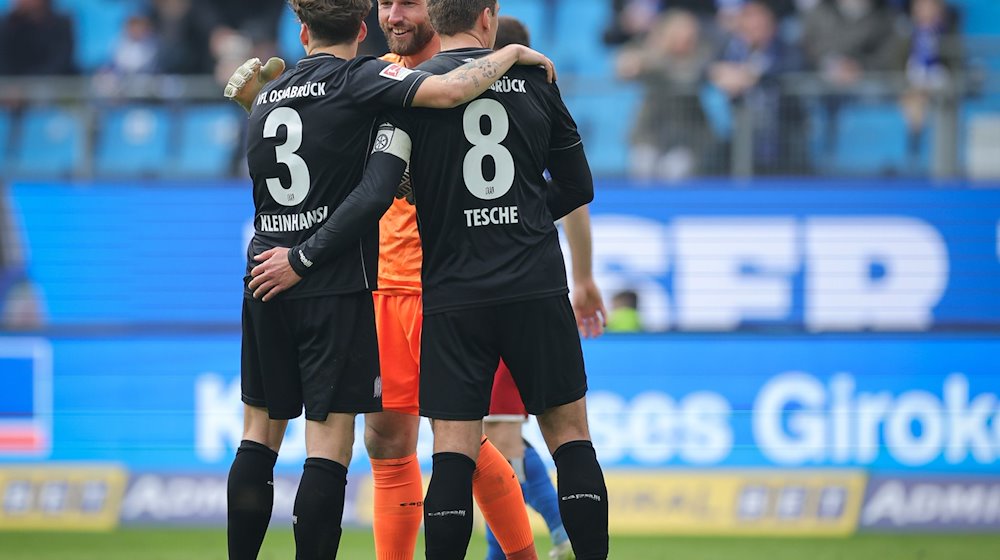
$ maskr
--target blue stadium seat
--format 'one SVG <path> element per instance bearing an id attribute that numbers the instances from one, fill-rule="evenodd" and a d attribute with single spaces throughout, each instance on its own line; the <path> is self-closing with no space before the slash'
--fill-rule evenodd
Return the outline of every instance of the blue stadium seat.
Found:
<path id="1" fill-rule="evenodd" d="M 240 136 L 241 125 L 246 119 L 241 110 L 232 103 L 187 108 L 180 118 L 180 147 L 176 165 L 172 167 L 171 171 L 184 176 L 197 176 L 204 177 L 227 175 L 233 160 L 234 152 L 242 144 Z"/>
<path id="2" fill-rule="evenodd" d="M 287 4 L 282 14 L 282 18 L 279 22 L 278 35 L 278 50 L 282 58 L 290 65 L 301 59 L 305 54 L 299 39 L 300 24 L 291 8 Z M 369 30 L 371 32 L 382 32 L 379 30 Z"/>
<path id="3" fill-rule="evenodd" d="M 11 118 L 8 112 L 4 110 L 0 110 L 0 168 L 7 169 L 6 165 L 11 131 Z"/>
<path id="4" fill-rule="evenodd" d="M 853 174 L 906 173 L 914 171 L 906 151 L 907 126 L 897 105 L 846 105 L 837 114 L 837 133 L 835 141 L 835 169 Z M 926 166 L 927 146 L 932 136 L 928 133 L 920 163 Z"/>
<path id="5" fill-rule="evenodd" d="M 549 39 L 546 35 L 543 1 L 538 0 L 503 0 L 501 7 L 500 14 L 517 18 L 528 28 L 534 46 L 540 50 L 544 50 L 549 43 Z"/>
<path id="6" fill-rule="evenodd" d="M 116 45 L 124 30 L 124 24 L 129 15 L 142 7 L 142 3 L 131 0 L 55 0 L 54 4 L 57 10 L 64 11 L 73 17 L 76 40 L 76 60 L 82 70 L 91 71 L 110 61 Z"/>
<path id="7" fill-rule="evenodd" d="M 575 2 L 558 2 L 554 39 L 545 46 L 552 50 L 550 55 L 556 63 L 558 71 L 589 76 L 611 76 L 614 56 L 614 52 L 603 44 L 602 35 L 611 17 L 611 3 L 604 0 L 579 0 Z"/>
<path id="8" fill-rule="evenodd" d="M 171 134 L 171 120 L 165 108 L 151 106 L 134 106 L 110 110 L 103 115 L 96 153 L 96 173 L 108 175 L 125 175 L 156 174 L 163 170 L 168 163 L 168 156 Z"/>
<path id="9" fill-rule="evenodd" d="M 950 0 L 950 3 L 960 10 L 964 33 L 971 35 L 995 35 L 997 31 L 997 26 L 1000 21 L 1000 3 L 995 0 Z"/>
<path id="10" fill-rule="evenodd" d="M 577 124 L 586 147 L 587 155 L 592 170 L 596 175 L 613 176 L 623 176 L 627 169 L 629 145 L 628 137 L 633 125 L 640 99 L 641 91 L 637 88 L 622 88 L 605 92 L 570 95 L 565 95 L 565 101 Z"/>
<path id="11" fill-rule="evenodd" d="M 85 141 L 85 128 L 81 117 L 77 113 L 65 109 L 45 107 L 35 107 L 28 110 L 22 115 L 20 133 L 12 154 L 11 167 L 15 174 L 33 176 L 64 176 L 78 170 L 83 162 Z"/>

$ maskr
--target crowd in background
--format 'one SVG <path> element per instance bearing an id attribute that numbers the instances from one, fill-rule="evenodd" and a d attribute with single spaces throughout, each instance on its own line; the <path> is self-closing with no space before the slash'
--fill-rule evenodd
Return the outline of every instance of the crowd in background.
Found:
<path id="1" fill-rule="evenodd" d="M 811 73 L 826 92 L 849 92 L 867 82 L 905 76 L 905 90 L 900 100 L 907 123 L 910 151 L 918 152 L 927 117 L 930 93 L 948 86 L 961 69 L 962 57 L 957 35 L 959 13 L 943 0 L 715 0 L 615 0 L 615 18 L 603 37 L 608 44 L 624 45 L 617 58 L 616 72 L 620 79 L 637 81 L 645 86 L 644 101 L 632 135 L 631 172 L 636 177 L 667 179 L 720 172 L 711 166 L 728 160 L 724 152 L 730 147 L 713 130 L 703 100 L 707 86 L 753 113 L 753 162 L 756 173 L 807 173 L 805 122 L 800 96 L 784 95 L 783 78 Z M 828 115 L 827 145 L 836 134 L 836 114 L 845 97 L 825 94 L 821 108 Z"/>
<path id="2" fill-rule="evenodd" d="M 894 94 L 906 121 L 908 149 L 915 155 L 923 149 L 932 94 L 950 86 L 962 68 L 963 56 L 957 38 L 959 12 L 943 0 L 585 0 L 611 3 L 611 17 L 601 39 L 615 55 L 615 72 L 621 81 L 639 83 L 644 93 L 630 137 L 628 172 L 632 177 L 670 181 L 691 176 L 727 175 L 735 140 L 731 115 L 752 115 L 743 131 L 751 136 L 754 174 L 809 174 L 810 162 L 806 139 L 809 125 L 800 95 L 786 95 L 788 78 L 806 72 L 824 89 L 820 110 L 828 124 L 822 132 L 829 150 L 837 137 L 837 116 L 851 93 L 866 83 L 890 76 L 905 76 L 905 85 Z M 138 0 L 117 37 L 110 58 L 98 70 L 111 92 L 115 85 L 149 74 L 213 75 L 222 82 L 239 63 L 253 55 L 264 59 L 278 53 L 278 33 L 285 0 Z M 62 75 L 75 73 L 73 19 L 53 7 L 52 0 L 13 0 L 0 25 L 0 75 Z M 542 13 L 540 35 L 554 35 L 556 14 L 567 14 L 568 0 L 538 0 Z M 383 54 L 387 49 L 381 33 L 373 32 L 361 47 L 364 54 Z M 730 120 L 721 119 L 710 109 L 723 106 Z M 377 11 L 373 10 L 368 28 L 378 30 Z M 552 37 L 557 42 L 585 39 Z"/>

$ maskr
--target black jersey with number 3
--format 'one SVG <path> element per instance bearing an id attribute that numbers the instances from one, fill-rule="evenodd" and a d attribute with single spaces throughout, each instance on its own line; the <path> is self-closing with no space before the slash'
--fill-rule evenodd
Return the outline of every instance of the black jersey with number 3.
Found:
<path id="1" fill-rule="evenodd" d="M 273 247 L 293 247 L 312 235 L 360 182 L 379 120 L 378 115 L 385 109 L 409 107 L 420 84 L 429 75 L 369 57 L 346 60 L 325 53 L 305 58 L 266 87 L 253 104 L 248 128 L 247 155 L 255 206 L 254 235 L 248 249 L 248 273 L 255 264 L 253 257 Z M 327 294 L 339 294 L 374 289 L 378 256 L 378 222 L 373 220 L 370 230 L 357 242 L 356 249 L 347 250 L 311 273 L 281 297 L 309 297 Z"/>
<path id="2" fill-rule="evenodd" d="M 410 175 L 417 208 L 419 230 L 423 247 L 422 283 L 425 314 L 560 294 L 568 292 L 565 266 L 553 218 L 546 203 L 546 183 L 543 177 L 551 152 L 583 148 L 574 122 L 563 103 L 556 85 L 548 83 L 543 69 L 516 65 L 478 99 L 447 111 L 410 110 L 392 113 L 394 124 L 407 131 L 413 140 Z M 417 68 L 440 75 L 493 51 L 482 49 L 459 49 L 442 52 Z"/>

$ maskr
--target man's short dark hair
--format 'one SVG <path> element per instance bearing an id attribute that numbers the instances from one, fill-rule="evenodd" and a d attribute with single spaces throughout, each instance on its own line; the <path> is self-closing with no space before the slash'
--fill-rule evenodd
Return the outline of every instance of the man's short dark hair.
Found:
<path id="1" fill-rule="evenodd" d="M 497 0 L 428 0 L 428 13 L 432 25 L 440 35 L 452 36 L 473 28 L 478 17 L 485 9 L 491 9 L 495 14 L 497 9 Z"/>
<path id="2" fill-rule="evenodd" d="M 362 22 L 371 10 L 372 5 L 371 0 L 289 0 L 289 4 L 301 23 L 305 24 L 309 29 L 311 35 L 319 44 L 332 45 L 349 43 L 357 37 Z"/>
<path id="3" fill-rule="evenodd" d="M 498 30 L 494 49 L 498 50 L 510 44 L 519 44 L 530 48 L 530 33 L 524 24 L 516 18 L 509 16 L 500 16 L 498 23 Z"/>

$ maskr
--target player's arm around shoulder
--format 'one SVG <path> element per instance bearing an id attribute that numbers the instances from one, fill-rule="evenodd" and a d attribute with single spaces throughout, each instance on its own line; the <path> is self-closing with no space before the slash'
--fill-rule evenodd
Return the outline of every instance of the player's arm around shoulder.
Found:
<path id="1" fill-rule="evenodd" d="M 316 232 L 303 242 L 290 248 L 276 247 L 254 257 L 257 264 L 251 271 L 250 289 L 254 298 L 268 301 L 297 284 L 302 279 L 327 264 L 344 251 L 355 247 L 365 231 L 373 227 L 391 204 L 409 161 L 412 142 L 407 132 L 388 122 L 380 126 L 375 138 L 373 150 L 361 181 Z"/>
<path id="2" fill-rule="evenodd" d="M 549 81 L 554 81 L 556 76 L 554 64 L 544 55 L 522 45 L 509 45 L 489 55 L 469 62 L 443 75 L 430 77 L 423 81 L 417 91 L 413 101 L 413 106 L 444 109 L 456 107 L 474 99 L 483 93 L 515 64 L 545 67 Z"/>

